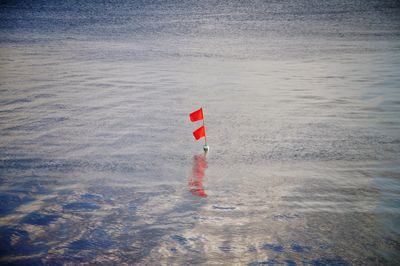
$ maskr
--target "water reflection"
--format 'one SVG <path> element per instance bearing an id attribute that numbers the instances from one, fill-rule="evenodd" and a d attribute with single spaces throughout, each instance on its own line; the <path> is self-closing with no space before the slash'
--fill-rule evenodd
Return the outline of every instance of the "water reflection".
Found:
<path id="1" fill-rule="evenodd" d="M 207 197 L 207 195 L 203 187 L 203 179 L 205 175 L 205 169 L 207 168 L 206 153 L 202 154 L 198 154 L 193 157 L 193 159 L 192 172 L 188 183 L 190 192 L 195 196 L 202 197 Z"/>

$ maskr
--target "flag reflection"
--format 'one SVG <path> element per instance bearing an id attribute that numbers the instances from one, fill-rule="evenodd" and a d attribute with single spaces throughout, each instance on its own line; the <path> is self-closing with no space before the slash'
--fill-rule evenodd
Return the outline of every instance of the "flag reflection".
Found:
<path id="1" fill-rule="evenodd" d="M 205 175 L 205 170 L 207 167 L 207 163 L 206 158 L 204 154 L 198 154 L 193 157 L 193 164 L 192 171 L 191 175 L 189 179 L 189 189 L 192 194 L 199 197 L 207 197 L 207 195 L 203 187 L 203 178 Z"/>

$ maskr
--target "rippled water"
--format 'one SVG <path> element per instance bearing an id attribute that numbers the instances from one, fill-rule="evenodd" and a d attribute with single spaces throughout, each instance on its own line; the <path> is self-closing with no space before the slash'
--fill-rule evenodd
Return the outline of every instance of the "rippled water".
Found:
<path id="1" fill-rule="evenodd" d="M 400 232 L 400 4 L 395 1 L 115 1 L 17 1 L 0 2 L 0 265 L 57 265 L 68 264 L 125 265 L 190 265 L 194 264 L 221 265 L 296 265 L 400 264 Z M 201 106 L 204 108 L 210 153 L 201 154 L 202 142 L 193 141 L 192 131 L 199 125 L 190 123 L 188 114 Z"/>

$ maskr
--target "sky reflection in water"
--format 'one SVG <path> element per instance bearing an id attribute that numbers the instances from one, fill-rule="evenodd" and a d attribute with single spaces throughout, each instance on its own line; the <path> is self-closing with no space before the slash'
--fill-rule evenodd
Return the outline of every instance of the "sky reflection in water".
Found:
<path id="1" fill-rule="evenodd" d="M 293 265 L 400 264 L 400 203 L 400 89 L 400 7 L 398 1 L 386 0 L 344 1 L 339 0 L 323 1 L 208 1 L 71 1 L 18 0 L 0 2 L 0 265 L 183 265 L 204 264 L 269 265 L 280 264 Z M 187 115 L 201 105 L 207 112 L 207 137 L 211 150 L 206 157 L 198 153 L 201 148 L 192 138 L 193 127 Z"/>

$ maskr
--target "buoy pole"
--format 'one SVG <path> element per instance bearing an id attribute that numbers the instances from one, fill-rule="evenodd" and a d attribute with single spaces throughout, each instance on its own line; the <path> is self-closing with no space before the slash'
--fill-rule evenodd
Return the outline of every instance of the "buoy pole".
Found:
<path id="1" fill-rule="evenodd" d="M 208 152 L 209 148 L 209 146 L 207 144 L 206 132 L 205 125 L 205 116 L 203 111 L 203 119 L 202 122 L 203 120 L 203 125 L 205 132 L 204 141 L 205 139 L 205 144 L 203 148 L 205 152 Z M 201 109 L 203 110 L 203 108 Z"/>

